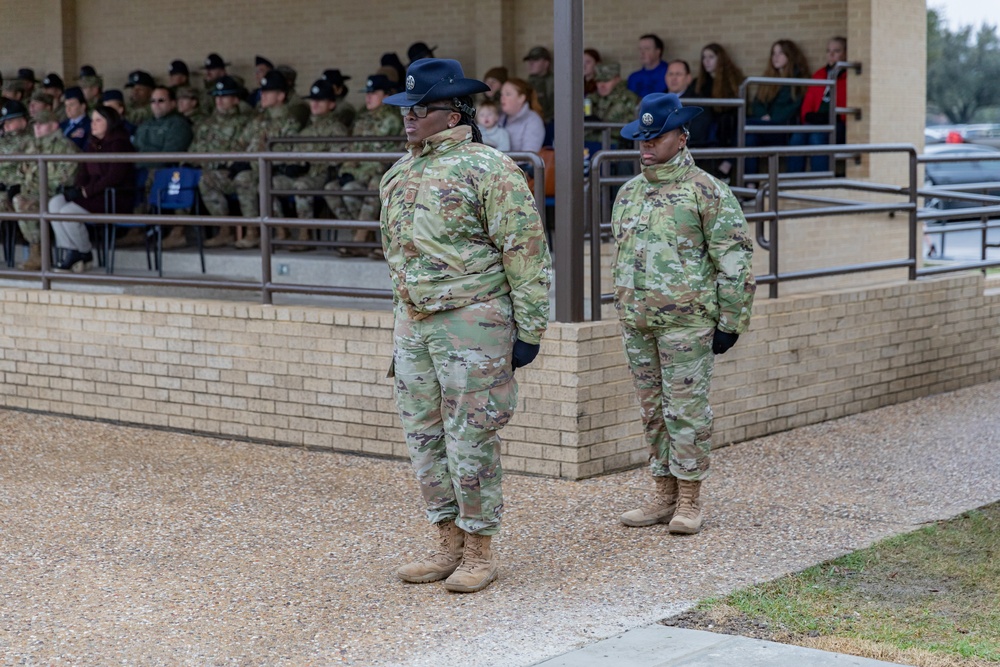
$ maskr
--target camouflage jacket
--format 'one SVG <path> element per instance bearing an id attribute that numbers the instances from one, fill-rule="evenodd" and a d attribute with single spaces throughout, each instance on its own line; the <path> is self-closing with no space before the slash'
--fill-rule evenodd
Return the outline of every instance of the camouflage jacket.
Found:
<path id="1" fill-rule="evenodd" d="M 635 119 L 637 110 L 640 100 L 636 94 L 629 90 L 625 81 L 619 81 L 607 97 L 603 97 L 595 92 L 589 98 L 592 104 L 592 114 L 602 122 L 611 123 L 628 123 Z M 587 131 L 586 141 L 601 142 L 601 131 Z M 611 130 L 611 146 L 621 145 L 623 142 L 618 131 Z"/>
<path id="2" fill-rule="evenodd" d="M 24 153 L 52 155 L 80 153 L 79 149 L 74 142 L 62 135 L 61 131 L 57 130 L 41 138 L 32 140 Z M 72 162 L 49 162 L 47 166 L 48 196 L 54 194 L 59 186 L 73 185 L 78 169 L 78 163 Z M 35 199 L 39 198 L 38 166 L 36 162 L 25 162 L 20 164 L 22 195 Z"/>
<path id="3" fill-rule="evenodd" d="M 349 131 L 331 112 L 318 116 L 311 116 L 308 125 L 299 132 L 298 137 L 344 137 L 349 135 Z M 343 151 L 346 144 L 345 142 L 337 142 L 319 141 L 314 143 L 301 143 L 288 146 L 288 148 L 297 152 L 327 152 L 334 153 Z M 309 176 L 326 178 L 334 162 L 309 162 L 303 163 L 309 167 Z M 283 151 L 286 147 L 280 146 L 277 147 Z"/>
<path id="4" fill-rule="evenodd" d="M 537 96 L 539 104 L 542 108 L 542 117 L 545 122 L 552 121 L 554 114 L 554 77 L 551 73 L 544 76 L 529 76 L 527 81 L 534 90 Z"/>
<path id="5" fill-rule="evenodd" d="M 551 261 L 545 235 L 536 206 L 521 170 L 505 154 L 471 140 L 471 128 L 461 126 L 438 133 L 419 144 L 409 145 L 409 153 L 392 166 L 381 181 L 383 247 L 393 281 L 395 302 L 403 302 L 414 319 L 510 294 L 519 338 L 527 343 L 538 343 L 548 323 Z"/>
<path id="6" fill-rule="evenodd" d="M 244 150 L 238 143 L 243 130 L 250 121 L 250 116 L 243 114 L 237 108 L 225 113 L 217 111 L 213 114 L 204 118 L 195 129 L 194 138 L 188 150 L 193 153 L 213 153 L 234 152 Z M 209 169 L 221 167 L 220 163 L 200 163 L 201 167 Z"/>
<path id="7" fill-rule="evenodd" d="M 616 308 L 623 323 L 635 328 L 718 328 L 729 333 L 744 333 L 748 328 L 755 288 L 752 272 L 752 239 L 740 205 L 728 187 L 696 166 L 688 150 L 684 149 L 667 163 L 644 168 L 642 173 L 626 183 L 618 193 L 612 214 L 612 227 L 616 242 L 613 269 Z"/>
<path id="8" fill-rule="evenodd" d="M 395 137 L 404 135 L 403 122 L 398 107 L 383 105 L 373 111 L 363 110 L 356 118 L 352 132 L 353 136 L 380 136 Z M 346 162 L 340 166 L 341 173 L 351 173 L 359 182 L 366 183 L 379 177 L 386 172 L 389 164 L 378 162 Z M 350 143 L 347 152 L 396 152 L 403 149 L 402 143 L 390 142 L 359 141 Z"/>
<path id="9" fill-rule="evenodd" d="M 30 126 L 21 132 L 5 134 L 0 138 L 0 155 L 8 155 L 28 152 L 28 148 L 34 140 Z M 0 183 L 8 187 L 21 183 L 20 163 L 0 160 Z"/>
<path id="10" fill-rule="evenodd" d="M 141 125 L 154 117 L 149 103 L 141 106 L 131 106 L 126 109 L 125 118 L 138 128 Z"/>
<path id="11" fill-rule="evenodd" d="M 285 104 L 262 110 L 254 114 L 250 121 L 243 129 L 234 149 L 239 151 L 254 152 L 266 152 L 271 150 L 268 144 L 268 139 L 292 136 L 298 133 L 300 126 L 298 122 L 291 113 L 289 107 Z M 258 163 L 254 160 L 251 164 L 252 172 L 257 173 Z"/>

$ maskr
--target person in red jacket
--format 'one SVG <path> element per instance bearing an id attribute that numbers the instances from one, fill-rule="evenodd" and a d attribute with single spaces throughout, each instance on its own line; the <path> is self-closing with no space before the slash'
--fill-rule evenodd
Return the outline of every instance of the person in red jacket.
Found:
<path id="1" fill-rule="evenodd" d="M 808 86 L 800 111 L 802 125 L 824 125 L 829 123 L 829 107 L 832 87 Z M 827 64 L 813 74 L 812 78 L 822 80 L 831 78 L 831 73 L 837 62 L 846 60 L 847 40 L 843 37 L 832 37 L 828 43 L 826 54 Z M 823 132 L 793 133 L 789 145 L 825 145 L 830 143 L 829 133 Z M 836 89 L 836 107 L 845 107 L 847 102 L 847 75 L 845 70 L 837 76 Z M 814 155 L 809 157 L 811 172 L 829 171 L 829 155 Z M 844 115 L 838 115 L 836 119 L 836 143 L 841 144 L 846 141 L 846 124 Z M 806 156 L 788 157 L 787 165 L 790 172 L 804 172 Z"/>

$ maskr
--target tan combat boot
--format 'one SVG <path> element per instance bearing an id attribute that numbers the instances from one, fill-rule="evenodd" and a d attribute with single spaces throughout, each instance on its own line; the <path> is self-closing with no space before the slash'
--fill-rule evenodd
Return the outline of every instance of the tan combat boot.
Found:
<path id="1" fill-rule="evenodd" d="M 247 228 L 243 238 L 235 243 L 235 247 L 241 249 L 259 248 L 259 228 L 252 226 Z"/>
<path id="2" fill-rule="evenodd" d="M 217 235 L 205 241 L 204 242 L 203 246 L 207 248 L 222 247 L 230 245 L 235 241 L 233 227 L 222 227 Z"/>
<path id="3" fill-rule="evenodd" d="M 162 250 L 175 249 L 185 247 L 187 243 L 185 236 L 185 231 L 183 227 L 179 226 L 173 227 L 168 235 L 162 239 Z"/>
<path id="4" fill-rule="evenodd" d="M 465 546 L 461 563 L 454 573 L 446 579 L 444 585 L 447 590 L 454 592 L 470 593 L 479 591 L 485 588 L 498 577 L 498 565 L 492 554 L 491 545 L 492 537 L 469 533 L 465 537 Z"/>
<path id="5" fill-rule="evenodd" d="M 296 233 L 296 240 L 303 243 L 307 244 L 311 241 L 310 236 L 310 230 L 306 228 L 299 228 Z M 293 245 L 286 248 L 291 252 L 300 252 L 313 250 L 316 246 L 306 245 Z"/>
<path id="6" fill-rule="evenodd" d="M 458 567 L 462 558 L 465 533 L 451 521 L 446 521 L 434 525 L 438 532 L 437 538 L 438 547 L 421 560 L 401 566 L 397 571 L 397 576 L 405 582 L 414 583 L 427 583 L 444 579 L 453 573 Z"/>
<path id="7" fill-rule="evenodd" d="M 21 264 L 20 269 L 28 271 L 39 271 L 41 268 L 41 255 L 40 244 L 33 243 L 29 245 L 29 255 L 25 262 Z"/>
<path id="8" fill-rule="evenodd" d="M 678 534 L 695 534 L 701 530 L 703 522 L 701 510 L 700 493 L 701 481 L 678 480 L 678 493 L 679 497 L 676 511 L 668 526 L 669 533 Z"/>
<path id="9" fill-rule="evenodd" d="M 671 521 L 677 505 L 678 493 L 678 480 L 671 475 L 654 477 L 656 484 L 656 496 L 650 503 L 637 509 L 626 512 L 619 518 L 624 525 L 635 527 L 642 527 L 649 526 L 659 523 L 667 523 Z"/>

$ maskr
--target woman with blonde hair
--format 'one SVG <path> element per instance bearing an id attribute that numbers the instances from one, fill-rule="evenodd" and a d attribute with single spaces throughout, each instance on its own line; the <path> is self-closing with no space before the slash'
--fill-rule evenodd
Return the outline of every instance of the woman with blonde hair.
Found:
<path id="1" fill-rule="evenodd" d="M 525 151 L 538 153 L 542 147 L 545 136 L 545 126 L 541 115 L 542 109 L 534 89 L 524 80 L 517 78 L 511 78 L 502 84 L 500 101 L 505 118 L 503 127 L 507 130 L 510 136 L 511 152 Z"/>

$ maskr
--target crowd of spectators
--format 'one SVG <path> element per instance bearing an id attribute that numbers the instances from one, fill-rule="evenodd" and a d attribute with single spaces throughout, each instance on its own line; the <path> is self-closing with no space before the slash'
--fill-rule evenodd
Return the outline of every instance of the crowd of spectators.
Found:
<path id="1" fill-rule="evenodd" d="M 307 136 L 317 140 L 294 148 L 310 152 L 374 152 L 399 150 L 402 125 L 398 112 L 382 105 L 384 97 L 405 89 L 406 67 L 396 53 L 385 53 L 364 81 L 365 105 L 359 111 L 347 100 L 349 76 L 336 69 L 325 69 L 303 97 L 296 92 L 297 71 L 256 55 L 252 88 L 228 70 L 230 64 L 213 52 L 202 63 L 204 86 L 194 86 L 186 62 L 172 61 L 164 83 L 142 70 L 131 71 L 122 89 L 105 87 L 105 81 L 91 65 L 82 65 L 71 87 L 55 72 L 38 81 L 33 70 L 22 68 L 14 78 L 2 83 L 0 153 L 22 152 L 40 140 L 27 129 L 30 120 L 56 121 L 64 142 L 48 141 L 46 151 L 106 151 L 108 146 L 142 152 L 255 152 L 284 137 Z M 720 43 L 704 45 L 695 68 L 683 58 L 664 59 L 664 40 L 652 33 L 638 39 L 639 68 L 624 77 L 620 63 L 604 59 L 593 47 L 582 53 L 586 120 L 620 124 L 633 120 L 641 98 L 656 91 L 701 100 L 705 111 L 689 129 L 692 148 L 737 146 L 737 107 L 728 104 L 706 105 L 704 99 L 736 100 L 746 76 Z M 544 46 L 533 46 L 522 59 L 526 78 L 512 77 L 505 66 L 492 67 L 482 77 L 491 90 L 479 96 L 477 121 L 485 143 L 505 152 L 538 152 L 552 143 L 554 103 L 553 54 Z M 376 221 L 380 209 L 377 197 L 352 192 L 376 189 L 387 164 L 376 162 L 343 164 L 325 163 L 275 166 L 275 178 L 282 189 L 329 190 L 328 197 L 294 197 L 294 205 L 276 206 L 275 214 L 311 218 L 323 204 L 335 218 Z M 828 124 L 831 103 L 846 105 L 846 77 L 841 72 L 833 103 L 829 87 L 773 84 L 750 86 L 747 92 L 747 127 L 802 125 L 802 132 L 746 133 L 746 145 L 821 145 L 829 142 L 829 132 L 809 131 L 807 126 Z M 258 216 L 256 163 L 203 163 L 199 190 L 207 211 L 224 216 L 238 209 L 246 217 Z M 73 212 L 102 210 L 107 179 L 93 180 L 95 168 L 85 163 L 67 185 L 52 184 L 50 210 Z M 811 71 L 800 47 L 784 38 L 772 44 L 760 73 L 761 77 L 805 79 Z M 151 158 L 136 165 L 138 173 L 130 190 L 123 181 L 134 175 L 117 174 L 116 191 L 131 193 L 117 198 L 116 211 L 141 210 L 156 170 L 178 166 Z M 61 258 L 56 266 L 69 270 L 91 261 L 91 251 L 75 227 L 54 223 Z M 32 176 L 27 168 L 0 170 L 0 210 L 12 210 L 20 183 Z M 221 227 L 207 246 L 257 247 L 256 226 L 244 230 Z M 846 60 L 846 39 L 834 36 L 827 46 L 827 64 L 812 74 L 813 79 L 828 79 L 836 62 Z M 828 171 L 828 157 L 816 156 L 788 159 L 789 171 Z M 360 230 L 340 252 L 348 255 L 369 254 L 372 234 Z M 410 62 L 434 55 L 436 47 L 417 41 L 406 50 Z M 176 226 L 163 240 L 164 249 L 186 246 L 185 228 Z M 732 160 L 715 160 L 705 165 L 719 177 L 729 178 Z M 297 250 L 310 249 L 311 230 L 299 229 Z M 142 230 L 135 229 L 122 239 L 122 246 L 143 242 Z M 322 141 L 351 135 L 386 139 L 351 142 Z M 591 147 L 601 142 L 601 131 L 588 131 L 585 138 Z M 836 139 L 844 141 L 844 118 L 836 118 Z M 38 268 L 33 247 L 25 268 Z M 756 160 L 747 159 L 746 173 L 756 172 Z M 611 147 L 618 147 L 617 133 L 611 132 Z M 289 237 L 285 229 L 277 229 L 277 239 Z M 31 225 L 20 224 L 24 236 Z"/>

